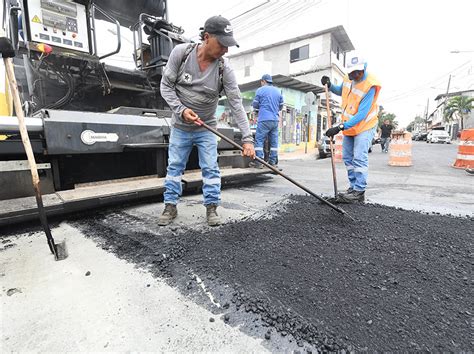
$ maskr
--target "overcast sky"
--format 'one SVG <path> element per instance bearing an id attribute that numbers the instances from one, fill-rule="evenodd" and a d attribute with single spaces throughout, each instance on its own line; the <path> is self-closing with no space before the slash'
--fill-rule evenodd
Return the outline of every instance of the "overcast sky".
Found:
<path id="1" fill-rule="evenodd" d="M 382 86 L 379 102 L 387 111 L 395 113 L 402 126 L 406 126 L 416 115 L 424 113 L 426 102 L 430 98 L 430 113 L 434 107 L 434 96 L 446 92 L 449 74 L 453 75 L 449 92 L 474 88 L 474 71 L 473 67 L 474 51 L 474 0 L 453 0 L 449 1 L 401 0 L 394 1 L 360 0 L 356 1 L 342 0 L 272 1 L 266 4 L 266 0 L 202 0 L 198 1 L 180 0 L 169 0 L 169 19 L 173 23 L 184 28 L 188 37 L 196 36 L 199 28 L 209 16 L 220 14 L 232 20 L 236 38 L 241 46 L 239 50 L 233 49 L 233 53 L 338 25 L 343 25 L 355 48 L 370 61 L 368 68 L 380 79 Z M 452 50 L 473 51 L 469 53 L 450 54 Z M 265 4 L 250 12 L 240 15 L 260 4 Z"/>
<path id="2" fill-rule="evenodd" d="M 402 126 L 406 126 L 416 115 L 424 113 L 428 97 L 430 113 L 435 108 L 434 97 L 446 92 L 449 75 L 453 75 L 449 92 L 474 89 L 474 19 L 474 0 L 431 1 L 425 0 L 399 0 L 395 1 L 371 0 L 297 0 L 293 1 L 273 0 L 168 0 L 169 18 L 173 24 L 183 27 L 187 37 L 197 40 L 198 31 L 208 17 L 219 14 L 231 19 L 240 48 L 232 48 L 230 54 L 339 25 L 343 25 L 356 49 L 369 60 L 369 70 L 381 79 L 382 89 L 379 102 L 389 112 L 395 113 Z M 134 68 L 131 56 L 133 50 L 131 32 L 124 27 L 121 53 L 109 59 L 111 64 Z M 104 53 L 116 46 L 113 25 L 109 25 L 110 30 L 100 31 L 99 45 Z M 464 53 L 450 54 L 452 50 L 469 51 Z"/>

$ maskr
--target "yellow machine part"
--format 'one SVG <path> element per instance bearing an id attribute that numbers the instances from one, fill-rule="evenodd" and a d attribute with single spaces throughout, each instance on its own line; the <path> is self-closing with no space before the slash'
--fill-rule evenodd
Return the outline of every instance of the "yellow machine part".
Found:
<path id="1" fill-rule="evenodd" d="M 9 92 L 8 85 L 6 78 L 6 74 L 4 64 L 2 59 L 0 62 L 0 116 L 8 116 L 12 115 L 12 100 L 11 96 Z M 4 140 L 8 136 L 0 135 L 0 140 Z"/>

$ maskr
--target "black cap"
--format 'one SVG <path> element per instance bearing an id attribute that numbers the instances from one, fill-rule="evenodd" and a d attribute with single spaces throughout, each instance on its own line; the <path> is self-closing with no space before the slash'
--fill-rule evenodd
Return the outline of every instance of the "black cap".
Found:
<path id="1" fill-rule="evenodd" d="M 233 29 L 230 21 L 225 18 L 221 16 L 213 16 L 206 21 L 204 27 L 204 32 L 215 35 L 220 44 L 226 47 L 230 47 L 235 46 L 239 47 L 233 36 Z"/>

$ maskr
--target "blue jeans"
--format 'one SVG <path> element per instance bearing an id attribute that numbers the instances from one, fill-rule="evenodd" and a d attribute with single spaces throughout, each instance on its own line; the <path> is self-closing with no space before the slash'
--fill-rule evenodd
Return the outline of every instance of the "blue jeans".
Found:
<path id="1" fill-rule="evenodd" d="M 355 136 L 344 136 L 343 143 L 343 154 L 342 158 L 347 170 L 350 187 L 357 191 L 365 191 L 367 183 L 368 171 L 368 151 L 374 137 L 376 128 L 362 132 Z"/>
<path id="2" fill-rule="evenodd" d="M 384 152 L 388 152 L 390 142 L 391 138 L 389 137 L 387 138 L 381 138 L 381 143 L 382 151 Z"/>
<path id="3" fill-rule="evenodd" d="M 215 204 L 220 204 L 220 199 L 221 179 L 217 159 L 217 139 L 215 135 L 208 131 L 184 131 L 177 128 L 172 128 L 170 138 L 168 164 L 167 173 L 164 186 L 165 186 L 164 201 L 167 204 L 172 204 L 176 205 L 182 193 L 182 186 L 181 181 L 190 153 L 194 145 L 198 150 L 199 164 L 202 171 L 204 205 Z"/>
<path id="4" fill-rule="evenodd" d="M 266 121 L 258 122 L 256 133 L 255 146 L 256 156 L 264 159 L 264 153 L 263 149 L 266 138 L 268 137 L 270 149 L 269 160 L 268 162 L 271 164 L 276 164 L 278 160 L 278 126 L 279 122 L 275 120 L 276 121 Z"/>

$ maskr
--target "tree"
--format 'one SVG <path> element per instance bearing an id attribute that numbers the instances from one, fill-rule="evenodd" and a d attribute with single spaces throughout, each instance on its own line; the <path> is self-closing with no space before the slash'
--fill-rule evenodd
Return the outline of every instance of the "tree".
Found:
<path id="1" fill-rule="evenodd" d="M 464 120 L 473 108 L 474 97 L 460 96 L 455 96 L 450 99 L 447 103 L 444 110 L 444 118 L 446 122 L 450 122 L 454 120 L 460 120 L 460 129 L 463 130 L 464 128 Z"/>
<path id="2" fill-rule="evenodd" d="M 425 120 L 420 116 L 416 116 L 413 121 L 410 122 L 407 127 L 407 131 L 411 132 L 416 129 L 415 128 L 415 127 L 420 125 L 420 124 L 425 122 Z"/>
<path id="3" fill-rule="evenodd" d="M 395 114 L 386 112 L 383 109 L 379 111 L 378 120 L 378 127 L 381 127 L 384 121 L 388 119 L 389 120 L 391 125 L 395 128 L 397 128 L 398 124 L 398 123 L 396 120 L 396 116 Z"/>

